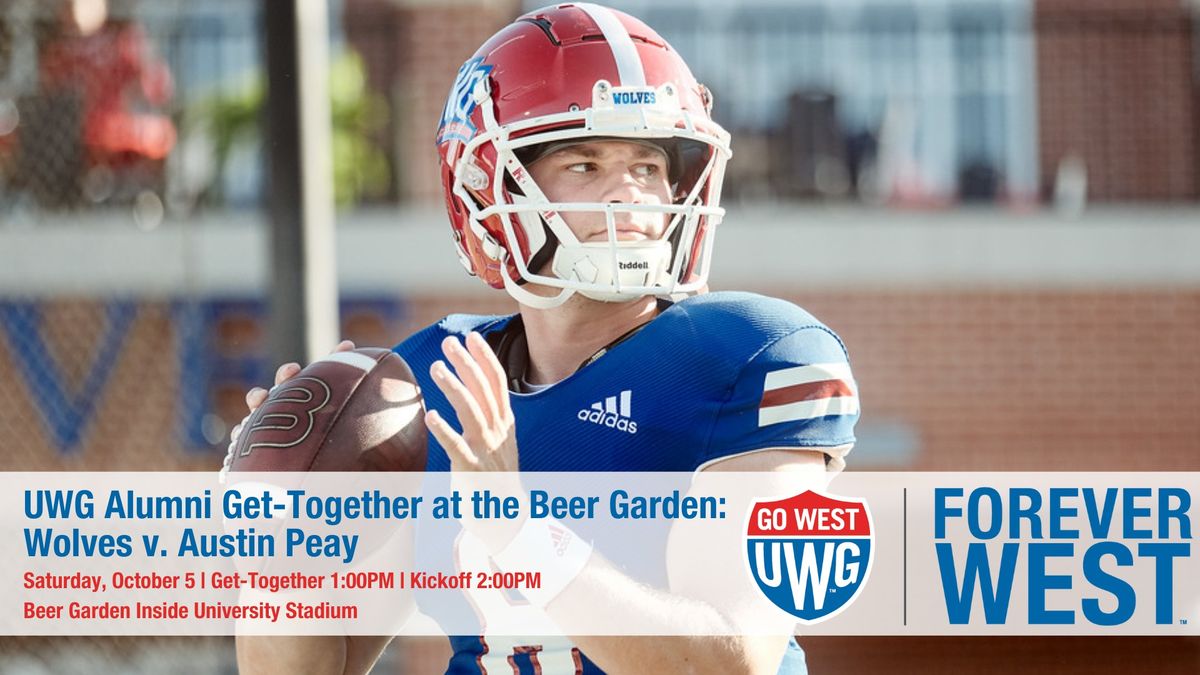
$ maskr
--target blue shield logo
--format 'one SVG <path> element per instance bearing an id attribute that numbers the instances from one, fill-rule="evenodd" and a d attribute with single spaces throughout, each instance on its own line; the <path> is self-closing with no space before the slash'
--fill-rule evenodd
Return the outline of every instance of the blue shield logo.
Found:
<path id="1" fill-rule="evenodd" d="M 763 594 L 777 606 L 807 625 L 821 622 L 841 612 L 859 595 L 870 572 L 873 544 L 873 525 L 866 501 L 830 496 L 811 491 L 806 491 L 789 498 L 767 502 L 756 502 L 751 507 L 747 527 L 746 550 L 750 574 Z"/>

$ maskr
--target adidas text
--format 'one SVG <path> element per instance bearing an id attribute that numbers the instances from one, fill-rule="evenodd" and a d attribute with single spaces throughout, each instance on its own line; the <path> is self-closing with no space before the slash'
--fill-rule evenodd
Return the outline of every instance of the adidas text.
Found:
<path id="1" fill-rule="evenodd" d="M 637 426 L 636 422 L 619 416 L 614 413 L 607 413 L 597 410 L 581 409 L 578 413 L 577 417 L 581 420 L 627 432 L 634 435 L 637 431 Z"/>

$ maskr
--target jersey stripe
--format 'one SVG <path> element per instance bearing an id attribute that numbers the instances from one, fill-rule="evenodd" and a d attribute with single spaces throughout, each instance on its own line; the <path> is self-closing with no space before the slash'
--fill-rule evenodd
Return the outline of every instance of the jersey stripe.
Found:
<path id="1" fill-rule="evenodd" d="M 813 419 L 830 415 L 846 415 L 859 413 L 859 405 L 849 364 L 844 362 L 814 364 L 786 368 L 770 372 L 765 375 L 763 396 L 759 407 L 759 427 L 783 422 Z"/>
<path id="2" fill-rule="evenodd" d="M 844 396 L 840 397 L 823 398 L 770 407 L 764 407 L 759 409 L 759 427 L 789 421 L 812 419 L 832 415 L 846 415 L 859 413 L 859 405 L 858 398 L 853 396 Z"/>
<path id="3" fill-rule="evenodd" d="M 854 396 L 854 392 L 844 380 L 825 380 L 823 381 L 800 384 L 764 391 L 761 407 L 768 407 L 788 404 L 800 401 L 846 396 Z"/>
<path id="4" fill-rule="evenodd" d="M 635 86 L 644 87 L 646 83 L 643 65 L 630 35 L 624 26 L 612 11 L 605 7 L 589 3 L 577 3 L 576 5 L 590 16 L 600 29 L 611 49 L 617 66 L 619 79 L 618 86 L 627 87 Z"/>
<path id="5" fill-rule="evenodd" d="M 765 380 L 764 389 L 768 390 L 808 383 L 829 380 L 841 380 L 852 386 L 853 378 L 849 364 L 844 362 L 837 363 L 821 363 L 782 369 L 767 373 Z"/>

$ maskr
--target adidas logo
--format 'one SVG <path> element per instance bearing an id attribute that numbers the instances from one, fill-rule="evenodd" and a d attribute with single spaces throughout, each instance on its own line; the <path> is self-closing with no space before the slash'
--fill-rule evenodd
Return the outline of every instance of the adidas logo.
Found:
<path id="1" fill-rule="evenodd" d="M 631 418 L 631 390 L 624 390 L 617 396 L 606 397 L 602 402 L 593 403 L 589 408 L 581 409 L 577 415 L 578 419 L 633 434 L 637 433 L 637 424 Z"/>
<path id="2" fill-rule="evenodd" d="M 552 545 L 556 556 L 560 557 L 564 555 L 572 539 L 571 533 L 565 529 L 549 525 Z"/>

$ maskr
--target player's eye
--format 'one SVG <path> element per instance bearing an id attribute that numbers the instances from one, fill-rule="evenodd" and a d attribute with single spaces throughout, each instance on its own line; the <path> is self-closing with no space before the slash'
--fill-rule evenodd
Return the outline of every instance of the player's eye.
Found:
<path id="1" fill-rule="evenodd" d="M 569 164 L 565 170 L 575 173 L 583 174 L 591 171 L 594 169 L 594 165 L 589 162 L 582 162 L 578 163 Z"/>
<path id="2" fill-rule="evenodd" d="M 643 178 L 652 178 L 660 174 L 661 169 L 658 165 L 651 163 L 644 163 L 634 166 L 633 171 L 634 175 Z"/>

